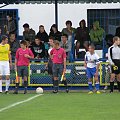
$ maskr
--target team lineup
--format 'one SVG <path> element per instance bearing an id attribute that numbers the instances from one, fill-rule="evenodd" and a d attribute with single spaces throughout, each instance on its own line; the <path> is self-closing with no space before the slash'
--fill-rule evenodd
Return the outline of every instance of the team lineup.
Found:
<path id="1" fill-rule="evenodd" d="M 66 61 L 67 55 L 64 49 L 60 47 L 60 44 L 58 40 L 54 40 L 54 38 L 50 37 L 49 40 L 50 49 L 48 51 L 49 56 L 48 63 L 46 66 L 49 76 L 50 74 L 52 79 L 53 85 L 53 93 L 58 93 L 59 91 L 59 82 L 60 80 L 62 84 L 64 84 L 67 94 L 69 91 L 67 81 L 66 77 L 65 79 L 66 65 Z M 15 65 L 16 77 L 14 94 L 18 94 L 19 88 L 20 79 L 21 77 L 24 82 L 24 94 L 28 93 L 27 92 L 28 82 L 28 75 L 29 71 L 28 67 L 30 63 L 30 59 L 34 59 L 34 55 L 31 50 L 32 49 L 28 48 L 27 42 L 24 40 L 23 39 L 20 43 L 20 48 L 16 51 L 15 60 Z M 100 90 L 99 73 L 100 59 L 98 55 L 95 51 L 95 47 L 92 43 L 91 45 L 90 43 L 88 51 L 86 51 L 86 52 L 84 60 L 84 66 L 86 69 L 86 75 L 88 79 L 88 86 L 89 90 L 88 94 L 93 94 L 93 88 L 92 83 L 93 85 L 93 78 L 95 82 L 95 90 L 97 94 L 101 94 Z M 113 40 L 114 44 L 108 49 L 108 61 L 110 65 L 110 81 L 109 79 L 110 85 L 110 92 L 111 94 L 114 90 L 114 82 L 116 78 L 117 80 L 118 91 L 120 92 L 120 38 L 118 37 L 114 37 Z M 9 44 L 7 44 L 8 42 L 8 37 L 4 35 L 2 37 L 2 41 L 0 45 L 0 93 L 2 93 L 2 76 L 6 76 L 6 84 L 5 93 L 7 94 L 9 93 L 10 79 L 10 70 L 12 66 L 12 62 L 10 48 Z"/>

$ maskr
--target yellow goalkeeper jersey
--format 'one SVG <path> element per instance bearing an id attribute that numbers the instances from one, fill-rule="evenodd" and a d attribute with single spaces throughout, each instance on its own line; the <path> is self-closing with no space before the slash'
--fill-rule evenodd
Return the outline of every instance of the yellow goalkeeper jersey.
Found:
<path id="1" fill-rule="evenodd" d="M 9 61 L 10 48 L 9 44 L 5 44 L 5 45 L 0 44 L 0 61 Z"/>

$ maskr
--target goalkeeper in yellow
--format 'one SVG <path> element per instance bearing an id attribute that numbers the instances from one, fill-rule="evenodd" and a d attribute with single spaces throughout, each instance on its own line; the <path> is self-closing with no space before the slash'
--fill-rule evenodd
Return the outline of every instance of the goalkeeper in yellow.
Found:
<path id="1" fill-rule="evenodd" d="M 108 60 L 111 66 L 111 70 L 110 85 L 110 93 L 112 93 L 114 89 L 114 81 L 116 77 L 117 79 L 118 90 L 120 93 L 120 38 L 115 36 L 113 39 L 114 44 L 108 49 Z"/>
<path id="2" fill-rule="evenodd" d="M 7 94 L 9 89 L 10 83 L 10 65 L 12 65 L 11 57 L 10 52 L 10 47 L 8 43 L 7 45 L 8 39 L 8 37 L 3 35 L 1 39 L 2 42 L 0 44 L 0 93 L 2 93 L 2 76 L 6 76 L 6 84 L 5 93 Z"/>

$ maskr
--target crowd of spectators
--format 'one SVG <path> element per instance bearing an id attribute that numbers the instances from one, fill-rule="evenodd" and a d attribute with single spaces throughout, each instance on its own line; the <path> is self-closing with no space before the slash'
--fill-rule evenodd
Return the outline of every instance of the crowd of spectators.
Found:
<path id="1" fill-rule="evenodd" d="M 63 31 L 59 31 L 57 25 L 55 24 L 52 25 L 48 34 L 45 30 L 44 24 L 39 26 L 39 30 L 37 33 L 31 28 L 30 27 L 28 23 L 25 23 L 23 26 L 24 29 L 23 34 L 23 40 L 26 40 L 29 48 L 31 49 L 36 59 L 47 58 L 48 58 L 49 40 L 51 37 L 55 40 L 57 40 L 60 42 L 60 46 L 65 49 L 67 56 L 68 60 L 70 58 L 70 54 L 73 47 L 74 51 L 74 54 L 75 58 L 82 58 L 87 50 L 90 43 L 93 43 L 96 47 L 98 49 L 102 49 L 102 43 L 105 33 L 104 29 L 100 27 L 99 22 L 100 21 L 96 21 L 93 23 L 93 27 L 89 30 L 87 26 L 86 27 L 86 22 L 85 20 L 81 20 L 79 23 L 79 27 L 76 28 L 72 27 L 72 22 L 69 20 L 65 22 L 66 27 L 61 30 Z M 12 58 L 14 61 L 15 54 L 17 49 L 20 47 L 19 42 L 16 37 L 17 30 L 17 26 L 15 21 L 10 14 L 9 16 L 8 14 L 7 19 L 8 23 L 6 27 L 6 33 L 9 37 L 9 41 L 8 42 L 10 46 Z M 120 28 L 119 26 L 116 30 L 116 36 L 120 37 Z M 0 31 L 0 38 L 2 34 L 1 28 Z M 109 36 L 105 38 L 109 40 Z M 72 41 L 73 36 L 74 38 L 74 42 Z M 84 49 L 82 52 L 81 49 Z M 109 45 L 109 42 L 108 43 Z"/>

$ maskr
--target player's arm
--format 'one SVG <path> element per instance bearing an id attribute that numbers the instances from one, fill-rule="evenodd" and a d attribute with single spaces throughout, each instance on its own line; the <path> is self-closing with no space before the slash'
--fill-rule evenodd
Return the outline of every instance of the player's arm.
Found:
<path id="1" fill-rule="evenodd" d="M 25 54 L 25 57 L 29 59 L 33 59 L 34 57 L 34 55 L 31 50 L 29 50 L 29 54 Z"/>
<path id="2" fill-rule="evenodd" d="M 99 57 L 96 53 L 96 65 L 97 63 L 96 70 L 96 75 L 98 75 L 100 64 Z"/>
<path id="3" fill-rule="evenodd" d="M 108 51 L 108 60 L 111 65 L 114 65 L 114 62 L 112 60 L 112 48 L 109 48 Z"/>
<path id="4" fill-rule="evenodd" d="M 10 52 L 9 54 L 9 60 L 11 66 L 12 64 L 12 57 Z"/>
<path id="5" fill-rule="evenodd" d="M 63 56 L 63 58 L 64 62 L 63 60 L 64 67 L 64 71 L 66 71 L 66 53 L 64 49 Z"/>
<path id="6" fill-rule="evenodd" d="M 84 63 L 84 67 L 87 68 L 87 65 L 86 56 L 85 54 Z"/>

